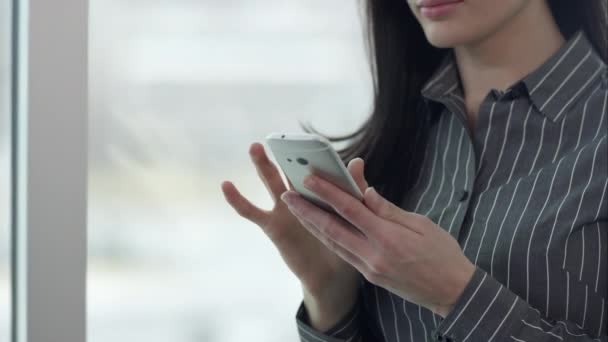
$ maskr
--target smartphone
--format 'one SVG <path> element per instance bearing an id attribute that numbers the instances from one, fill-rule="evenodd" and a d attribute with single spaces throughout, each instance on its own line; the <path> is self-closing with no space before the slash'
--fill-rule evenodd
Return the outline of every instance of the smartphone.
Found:
<path id="1" fill-rule="evenodd" d="M 359 200 L 363 201 L 363 195 L 339 155 L 328 140 L 321 136 L 315 134 L 303 133 L 288 134 L 284 133 L 272 133 L 264 137 L 270 149 L 274 158 L 285 175 L 299 194 L 324 209 L 335 213 L 334 208 L 303 186 L 303 179 L 310 174 L 315 174 L 330 182 Z"/>

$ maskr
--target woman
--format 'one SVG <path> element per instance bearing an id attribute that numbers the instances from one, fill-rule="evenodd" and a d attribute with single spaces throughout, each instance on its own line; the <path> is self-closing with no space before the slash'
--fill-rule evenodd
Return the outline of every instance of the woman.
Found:
<path id="1" fill-rule="evenodd" d="M 238 213 L 264 229 L 302 285 L 304 299 L 296 315 L 301 341 L 606 341 L 608 213 L 607 117 L 608 83 L 606 40 L 606 0 L 368 0 L 367 9 L 375 86 L 375 108 L 369 120 L 354 134 L 329 140 L 353 139 L 349 147 L 339 152 L 365 196 L 361 203 L 323 179 L 312 176 L 307 187 L 332 204 L 340 215 L 327 213 L 285 187 L 275 166 L 269 161 L 260 143 L 253 143 L 249 150 L 259 175 L 276 202 L 272 211 L 261 210 L 245 199 L 229 181 L 222 184 L 225 197 Z"/>

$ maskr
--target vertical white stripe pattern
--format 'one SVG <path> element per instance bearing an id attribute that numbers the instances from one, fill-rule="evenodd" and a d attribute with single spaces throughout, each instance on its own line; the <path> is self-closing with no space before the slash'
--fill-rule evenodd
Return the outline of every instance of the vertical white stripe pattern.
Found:
<path id="1" fill-rule="evenodd" d="M 571 234 L 575 227 L 576 220 L 578 217 L 579 212 L 583 202 L 584 195 L 592 179 L 593 171 L 595 167 L 595 163 L 597 158 L 597 154 L 598 150 L 601 145 L 601 141 L 607 137 L 605 135 L 597 145 L 595 150 L 593 159 L 591 167 L 591 173 L 585 187 L 585 191 L 583 191 L 583 196 L 581 196 L 575 217 L 570 228 L 569 235 Z M 562 264 L 562 268 L 566 266 L 566 262 L 568 251 L 568 243 L 569 239 L 566 239 L 564 250 L 564 256 Z M 596 220 L 599 215 L 600 210 L 602 201 L 601 200 L 598 206 L 598 210 L 596 216 Z M 582 151 L 584 149 L 584 148 L 580 150 Z M 580 156 L 580 151 L 579 154 Z M 603 194 L 602 197 L 603 199 Z"/>
<path id="2" fill-rule="evenodd" d="M 410 302 L 377 286 L 362 286 L 368 293 L 361 312 L 343 320 L 342 326 L 333 328 L 329 337 L 299 323 L 301 340 L 310 342 L 357 341 L 368 335 L 353 327 L 361 324 L 361 329 L 385 342 L 428 342 L 442 336 L 457 341 L 568 341 L 577 342 L 604 341 L 606 337 L 606 260 L 608 256 L 606 195 L 608 188 L 606 173 L 608 158 L 606 123 L 608 100 L 608 70 L 585 35 L 579 30 L 550 60 L 505 91 L 490 90 L 479 107 L 475 130 L 469 128 L 465 101 L 453 60 L 441 65 L 425 85 L 422 96 L 440 112 L 425 111 L 429 124 L 416 131 L 414 144 L 396 152 L 414 156 L 418 158 L 404 167 L 404 177 L 411 177 L 414 182 L 402 200 L 404 209 L 430 217 L 453 236 L 465 254 L 477 267 L 473 278 L 448 316 L 443 319 L 423 306 Z M 399 297 L 403 310 L 398 309 Z M 420 165 L 419 174 L 413 172 Z"/>
<path id="3" fill-rule="evenodd" d="M 563 198 L 557 210 L 549 238 L 547 246 L 545 255 L 546 267 L 546 274 L 547 278 L 546 285 L 547 291 L 545 312 L 549 312 L 550 283 L 549 268 L 549 251 L 559 215 L 564 204 L 570 193 L 572 186 L 575 171 L 580 157 L 582 153 L 588 145 L 587 145 L 580 149 L 571 171 L 570 175 L 570 179 L 567 192 Z M 591 179 L 593 172 L 593 165 L 591 172 L 589 179 Z M 560 159 L 560 163 L 564 159 Z"/>
<path id="4" fill-rule="evenodd" d="M 579 33 L 571 45 L 568 49 L 565 54 L 563 54 L 559 60 L 554 65 L 545 75 L 539 83 L 531 90 L 530 89 L 530 94 L 532 94 L 536 91 L 558 66 L 560 66 L 562 62 L 570 53 L 574 47 L 576 47 L 582 36 Z"/>
<path id="5" fill-rule="evenodd" d="M 536 229 L 538 222 L 548 203 L 552 192 L 555 179 L 558 172 L 560 168 L 561 162 L 565 159 L 561 158 L 559 162 L 555 171 L 552 177 L 551 183 L 548 194 L 545 199 L 545 201 L 541 210 L 537 217 L 535 222 L 532 228 L 528 242 L 527 254 L 526 265 L 526 301 L 529 301 L 530 276 L 530 254 L 534 233 Z"/>
<path id="6" fill-rule="evenodd" d="M 413 333 L 413 328 L 411 320 L 407 311 L 406 302 L 407 301 L 403 300 L 403 310 L 404 314 L 406 317 L 408 322 L 410 338 L 410 342 L 414 342 Z"/>

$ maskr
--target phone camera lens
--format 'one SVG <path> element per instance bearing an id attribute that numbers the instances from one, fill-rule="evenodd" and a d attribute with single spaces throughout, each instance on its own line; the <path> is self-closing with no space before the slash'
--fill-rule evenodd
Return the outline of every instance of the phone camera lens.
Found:
<path id="1" fill-rule="evenodd" d="M 285 137 L 284 133 L 281 137 L 281 138 L 285 138 Z"/>
<path id="2" fill-rule="evenodd" d="M 302 158 L 297 158 L 297 162 L 302 165 L 307 165 L 308 163 L 308 161 L 306 159 Z"/>

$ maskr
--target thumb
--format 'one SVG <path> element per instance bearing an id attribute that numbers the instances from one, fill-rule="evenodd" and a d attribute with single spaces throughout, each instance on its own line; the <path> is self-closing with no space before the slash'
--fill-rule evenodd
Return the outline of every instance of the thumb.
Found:
<path id="1" fill-rule="evenodd" d="M 364 162 L 362 158 L 356 157 L 358 158 L 351 159 L 347 167 L 353 178 L 357 184 L 359 188 L 362 193 L 368 188 L 368 184 L 365 179 L 364 172 Z"/>

